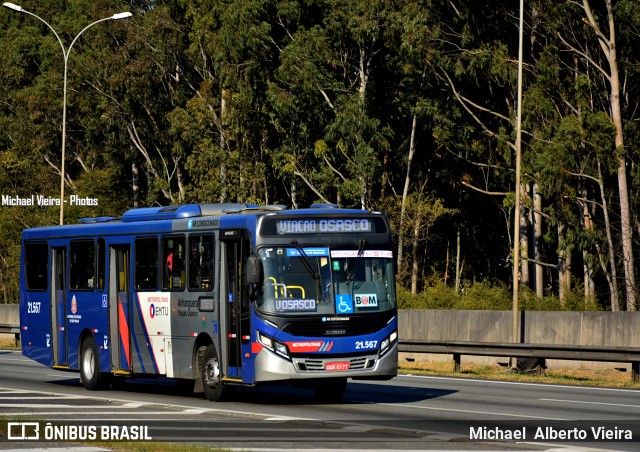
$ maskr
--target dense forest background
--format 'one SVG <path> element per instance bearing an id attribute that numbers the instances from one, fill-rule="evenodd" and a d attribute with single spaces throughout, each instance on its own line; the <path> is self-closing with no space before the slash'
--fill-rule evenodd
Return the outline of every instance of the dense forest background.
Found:
<path id="1" fill-rule="evenodd" d="M 246 202 L 304 207 L 318 201 L 389 212 L 398 241 L 399 282 L 406 293 L 421 293 L 440 286 L 456 293 L 479 287 L 507 288 L 512 284 L 517 92 L 520 6 L 518 1 L 411 0 L 134 0 L 20 0 L 17 4 L 51 24 L 67 47 L 83 28 L 94 21 L 126 10 L 134 13 L 131 19 L 105 22 L 89 29 L 74 45 L 69 57 L 65 194 L 99 199 L 99 206 L 66 206 L 66 224 L 86 216 L 119 215 L 130 207 L 198 202 Z M 524 5 L 522 136 L 521 288 L 535 298 L 551 297 L 580 309 L 637 310 L 636 264 L 640 247 L 638 146 L 640 126 L 640 3 L 632 0 L 551 1 L 527 0 Z M 60 197 L 64 56 L 57 39 L 43 23 L 28 15 L 1 7 L 0 124 L 0 195 Z M 1 206 L 0 211 L 0 284 L 3 302 L 16 302 L 21 229 L 58 223 L 59 207 Z"/>

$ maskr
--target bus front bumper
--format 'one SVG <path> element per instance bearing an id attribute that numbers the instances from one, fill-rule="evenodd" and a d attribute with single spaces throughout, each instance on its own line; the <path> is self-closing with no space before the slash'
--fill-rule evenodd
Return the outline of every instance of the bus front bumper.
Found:
<path id="1" fill-rule="evenodd" d="M 266 349 L 262 349 L 257 355 L 255 361 L 255 382 L 290 380 L 297 380 L 341 377 L 363 379 L 389 379 L 397 375 L 398 350 L 397 342 L 381 357 L 377 354 L 342 357 L 338 356 L 324 357 L 321 353 L 316 356 L 294 357 L 290 361 Z"/>

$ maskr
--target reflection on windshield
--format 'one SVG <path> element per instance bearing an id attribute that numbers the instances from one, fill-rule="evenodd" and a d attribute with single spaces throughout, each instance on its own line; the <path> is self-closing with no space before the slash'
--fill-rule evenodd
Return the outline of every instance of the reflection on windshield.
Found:
<path id="1" fill-rule="evenodd" d="M 261 297 L 257 299 L 257 307 L 266 313 L 294 315 L 308 315 L 312 314 L 335 315 L 386 311 L 395 307 L 392 252 L 387 250 L 359 250 L 331 250 L 327 248 L 292 248 L 262 248 L 259 252 L 264 271 L 264 278 Z"/>

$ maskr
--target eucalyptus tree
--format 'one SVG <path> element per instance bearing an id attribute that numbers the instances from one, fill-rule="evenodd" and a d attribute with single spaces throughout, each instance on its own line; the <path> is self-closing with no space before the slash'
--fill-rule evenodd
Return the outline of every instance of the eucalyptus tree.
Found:
<path id="1" fill-rule="evenodd" d="M 383 2 L 330 0 L 306 5 L 314 13 L 314 17 L 307 16 L 305 21 L 286 21 L 288 43 L 280 49 L 280 63 L 272 89 L 273 109 L 284 116 L 275 115 L 274 121 L 278 129 L 286 131 L 289 122 L 293 121 L 290 136 L 285 132 L 284 145 L 276 150 L 275 160 L 284 163 L 284 168 L 293 176 L 317 199 L 360 208 L 367 208 L 381 191 L 382 156 L 388 151 L 390 132 L 380 118 L 372 114 L 375 86 L 385 82 L 378 78 L 385 46 L 384 33 L 389 21 L 389 15 L 394 5 Z M 311 102 L 310 106 L 318 108 L 318 113 L 306 119 L 304 111 L 296 111 L 291 108 L 305 108 L 302 103 L 292 100 L 294 95 Z M 311 122 L 319 117 L 323 121 L 320 125 Z"/>
<path id="2" fill-rule="evenodd" d="M 229 2 L 204 0 L 184 3 L 186 17 L 190 23 L 188 56 L 183 83 L 190 88 L 191 98 L 186 106 L 176 109 L 171 116 L 174 132 L 190 150 L 188 169 L 191 177 L 190 196 L 223 201 L 241 200 L 263 202 L 270 202 L 269 170 L 266 163 L 270 145 L 270 134 L 267 110 L 265 106 L 267 89 L 279 39 L 275 30 L 276 18 L 275 1 L 233 1 Z"/>
<path id="3" fill-rule="evenodd" d="M 614 152 L 617 156 L 618 167 L 617 172 L 622 252 L 622 259 L 625 277 L 626 310 L 637 310 L 637 289 L 635 279 L 635 270 L 633 246 L 633 229 L 631 221 L 632 215 L 629 197 L 628 171 L 627 162 L 629 157 L 624 145 L 624 133 L 623 102 L 624 88 L 622 84 L 624 77 L 624 62 L 619 60 L 619 56 L 616 19 L 619 14 L 638 13 L 638 8 L 630 2 L 620 2 L 615 9 L 612 0 L 593 1 L 583 0 L 582 4 L 571 4 L 576 14 L 581 14 L 584 22 L 589 28 L 590 36 L 586 38 L 582 35 L 571 35 L 571 30 L 558 34 L 567 47 L 579 58 L 583 61 L 583 67 L 590 72 L 594 85 L 605 85 L 608 96 L 607 109 L 616 132 L 613 144 Z M 600 104 L 603 100 L 596 97 L 595 101 Z"/>

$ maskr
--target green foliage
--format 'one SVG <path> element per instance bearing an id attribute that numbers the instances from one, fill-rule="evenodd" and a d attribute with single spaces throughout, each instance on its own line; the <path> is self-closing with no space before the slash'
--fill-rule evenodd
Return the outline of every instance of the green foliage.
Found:
<path id="1" fill-rule="evenodd" d="M 498 0 L 483 2 L 332 0 L 174 0 L 120 3 L 82 0 L 43 4 L 26 0 L 20 5 L 49 21 L 67 46 L 87 24 L 124 9 L 134 12 L 130 20 L 105 22 L 91 28 L 75 43 L 69 59 L 66 160 L 67 194 L 99 198 L 98 208 L 69 207 L 68 223 L 81 216 L 117 215 L 132 205 L 131 163 L 140 168 L 140 205 L 163 205 L 188 202 L 238 201 L 303 206 L 322 199 L 348 207 L 386 210 L 404 247 L 399 282 L 407 286 L 414 281 L 425 295 L 400 295 L 403 301 L 446 308 L 508 306 L 514 210 L 515 113 L 517 109 L 517 4 Z M 593 268 L 599 304 L 610 295 L 608 251 L 614 252 L 619 277 L 621 268 L 617 171 L 620 152 L 632 163 L 639 160 L 640 127 L 636 119 L 640 89 L 640 60 L 636 32 L 640 27 L 638 1 L 622 0 L 614 4 L 625 145 L 615 150 L 609 79 L 598 70 L 610 68 L 592 29 L 584 24 L 580 2 L 526 2 L 522 158 L 523 184 L 535 185 L 542 196 L 543 235 L 537 259 L 555 265 L 560 251 L 572 254 L 574 278 L 580 281 L 584 262 Z M 57 196 L 60 190 L 63 54 L 52 32 L 35 18 L 2 9 L 0 92 L 0 195 Z M 20 228 L 57 223 L 57 209 L 1 209 L 0 222 L 5 226 L 0 261 L 6 263 L 0 278 L 13 291 Z M 450 275 L 458 233 L 461 238 L 461 278 L 475 282 L 457 296 L 448 287 L 426 283 Z M 640 177 L 637 164 L 629 167 L 631 206 L 638 206 Z M 564 300 L 561 308 L 582 309 L 586 303 L 577 289 Z M 558 293 L 556 269 L 545 272 L 545 288 L 549 297 Z M 532 201 L 525 185 L 525 228 L 531 237 Z M 554 306 L 553 298 L 538 299 L 524 292 L 523 305 Z M 594 5 L 593 13 L 604 27 L 607 10 Z M 406 183 L 405 223 L 400 227 L 401 203 Z M 408 278 L 410 259 L 418 261 L 418 269 Z M 570 49 L 588 49 L 590 61 Z M 409 146 L 416 152 L 408 168 Z M 611 225 L 606 230 L 604 202 Z"/>
<path id="2" fill-rule="evenodd" d="M 462 310 L 511 310 L 513 305 L 513 290 L 500 282 L 492 283 L 487 281 L 477 282 L 473 284 L 467 281 L 463 282 L 461 292 L 457 294 L 454 288 L 446 285 L 440 280 L 425 288 L 422 293 L 414 294 L 401 286 L 397 288 L 398 309 L 439 309 Z M 567 300 L 563 304 L 557 297 L 549 296 L 539 298 L 527 288 L 520 291 L 518 302 L 519 310 L 532 311 L 579 311 L 590 310 L 589 306 L 585 306 L 584 297 L 580 292 L 580 288 L 572 291 Z"/>

